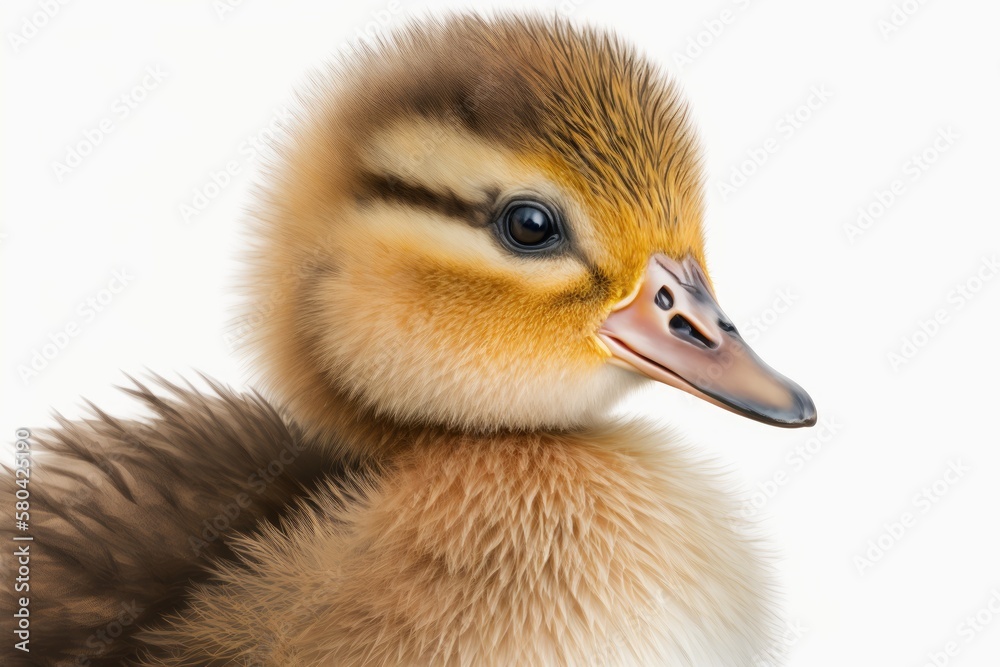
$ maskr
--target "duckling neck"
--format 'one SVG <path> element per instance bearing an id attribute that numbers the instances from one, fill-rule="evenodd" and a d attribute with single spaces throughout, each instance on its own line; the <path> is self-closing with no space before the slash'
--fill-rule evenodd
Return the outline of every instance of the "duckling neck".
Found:
<path id="1" fill-rule="evenodd" d="M 332 391 L 327 386 L 322 417 L 318 419 L 302 410 L 301 400 L 288 403 L 287 412 L 291 421 L 304 431 L 309 441 L 350 461 L 383 464 L 409 452 L 421 452 L 429 448 L 443 452 L 451 448 L 474 449 L 480 447 L 492 448 L 501 442 L 541 442 L 547 438 L 558 437 L 555 432 L 515 430 L 498 428 L 488 430 L 456 427 L 430 422 L 396 420 L 391 416 L 380 413 L 338 391 Z"/>

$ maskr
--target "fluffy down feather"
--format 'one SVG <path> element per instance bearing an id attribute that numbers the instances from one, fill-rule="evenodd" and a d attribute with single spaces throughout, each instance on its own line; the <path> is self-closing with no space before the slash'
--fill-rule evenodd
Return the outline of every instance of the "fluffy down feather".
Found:
<path id="1" fill-rule="evenodd" d="M 724 484 L 709 467 L 690 461 L 682 449 L 657 447 L 671 435 L 647 426 L 619 424 L 596 431 L 556 434 L 436 435 L 394 457 L 386 472 L 346 492 L 342 487 L 324 489 L 289 522 L 239 543 L 241 563 L 224 565 L 211 583 L 197 587 L 192 604 L 167 626 L 143 635 L 164 653 L 145 664 L 178 667 L 185 665 L 344 665 L 374 667 L 401 665 L 481 666 L 496 665 L 668 665 L 672 667 L 735 667 L 770 658 L 769 587 L 758 549 L 728 505 Z"/>
<path id="2" fill-rule="evenodd" d="M 153 415 L 147 420 L 118 420 L 93 406 L 94 418 L 72 422 L 59 417 L 59 427 L 40 434 L 33 444 L 34 461 L 31 479 L 31 576 L 29 596 L 31 619 L 30 654 L 12 650 L 14 595 L 12 586 L 4 585 L 0 593 L 5 664 L 94 665 L 136 654 L 135 629 L 182 605 L 187 587 L 207 577 L 214 559 L 232 559 L 231 538 L 276 520 L 323 477 L 340 478 L 345 470 L 330 462 L 269 404 L 257 395 L 238 395 L 217 384 L 206 393 L 157 380 L 167 391 L 159 396 L 139 382 L 127 390 Z M 3 582 L 13 582 L 18 564 L 5 545 L 2 561 Z M 7 479 L 0 493 L 0 505 L 13 508 L 13 480 Z M 6 545 L 11 545 L 11 526 L 5 524 L 0 532 Z"/>

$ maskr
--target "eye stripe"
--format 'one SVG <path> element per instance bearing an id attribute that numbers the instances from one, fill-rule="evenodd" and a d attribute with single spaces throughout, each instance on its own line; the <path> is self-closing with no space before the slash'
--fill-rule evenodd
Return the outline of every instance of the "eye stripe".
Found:
<path id="1" fill-rule="evenodd" d="M 359 178 L 356 198 L 360 203 L 370 200 L 392 201 L 411 206 L 432 210 L 447 216 L 464 220 L 476 226 L 485 226 L 491 222 L 489 215 L 492 197 L 487 197 L 481 202 L 472 202 L 461 197 L 451 190 L 437 191 L 422 185 L 410 183 L 392 175 L 363 172 Z"/>
<path id="2" fill-rule="evenodd" d="M 462 221 L 475 228 L 488 228 L 496 222 L 498 202 L 502 199 L 500 188 L 481 188 L 482 200 L 477 202 L 462 197 L 449 188 L 443 187 L 438 189 L 407 181 L 393 174 L 364 170 L 359 172 L 353 189 L 356 201 L 362 205 L 375 202 L 393 203 L 418 208 Z M 560 225 L 559 234 L 564 238 L 559 248 L 553 248 L 550 256 L 567 253 L 574 256 L 587 267 L 593 270 L 592 263 L 583 251 L 571 243 L 570 230 L 564 225 Z"/>

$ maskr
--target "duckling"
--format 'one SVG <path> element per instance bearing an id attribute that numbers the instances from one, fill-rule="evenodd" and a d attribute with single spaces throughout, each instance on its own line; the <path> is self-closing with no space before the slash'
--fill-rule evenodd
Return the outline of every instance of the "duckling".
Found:
<path id="1" fill-rule="evenodd" d="M 266 398 L 168 385 L 165 397 L 139 383 L 131 391 L 156 411 L 154 420 L 124 423 L 97 410 L 95 420 L 63 424 L 45 439 L 53 455 L 33 484 L 40 506 L 38 552 L 65 581 L 37 584 L 45 597 L 35 623 L 59 641 L 57 659 L 128 657 L 145 665 L 753 665 L 774 652 L 772 586 L 768 565 L 714 469 L 692 459 L 672 434 L 654 424 L 609 417 L 621 397 L 654 379 L 752 419 L 783 427 L 811 426 L 817 410 L 803 389 L 767 366 L 747 347 L 718 304 L 704 259 L 702 182 L 698 146 L 684 102 L 660 70 L 613 34 L 551 18 L 460 15 L 409 26 L 313 84 L 259 206 L 247 290 L 256 327 L 249 340 Z M 84 641 L 131 599 L 138 610 L 119 641 L 88 650 Z M 208 540 L 200 526 L 233 500 L 228 533 Z M 66 506 L 68 489 L 85 481 L 87 502 Z M 268 482 L 261 476 L 274 461 L 284 462 Z M 93 477 L 71 468 L 81 460 Z"/>

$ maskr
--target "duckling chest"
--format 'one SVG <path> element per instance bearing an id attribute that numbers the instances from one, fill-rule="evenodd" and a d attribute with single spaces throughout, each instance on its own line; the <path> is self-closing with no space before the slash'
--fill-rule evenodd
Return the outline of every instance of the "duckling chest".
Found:
<path id="1" fill-rule="evenodd" d="M 417 647 L 399 653 L 422 657 L 412 662 L 436 664 L 749 665 L 768 653 L 766 578 L 749 542 L 729 516 L 727 503 L 708 475 L 668 454 L 633 456 L 562 442 L 541 442 L 453 451 L 427 457 L 393 481 L 388 492 L 371 505 L 368 527 L 380 542 L 366 568 L 366 590 L 380 591 L 380 599 L 367 602 L 367 617 L 394 616 Z"/>

